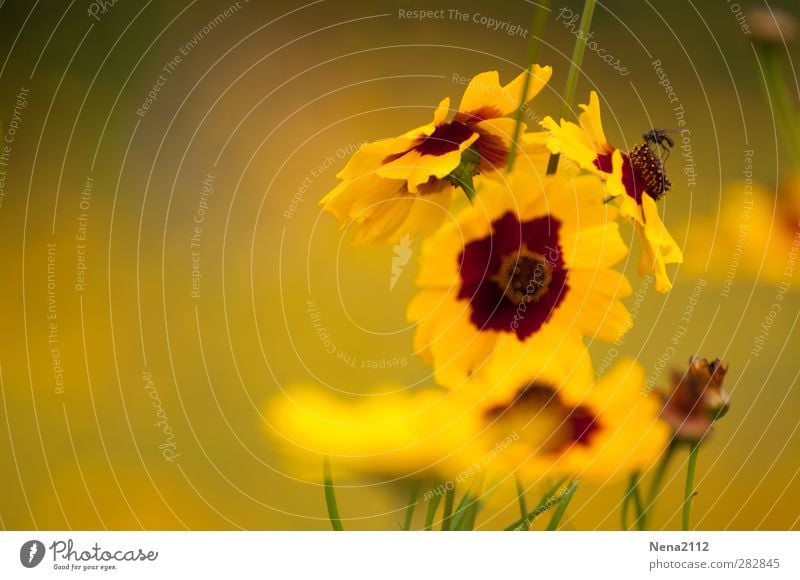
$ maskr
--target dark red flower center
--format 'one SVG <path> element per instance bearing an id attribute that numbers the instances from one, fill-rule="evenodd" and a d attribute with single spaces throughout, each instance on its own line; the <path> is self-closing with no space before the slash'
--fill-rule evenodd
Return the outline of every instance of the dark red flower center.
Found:
<path id="1" fill-rule="evenodd" d="M 436 128 L 432 134 L 422 140 L 415 148 L 421 155 L 427 155 L 440 156 L 455 150 L 459 149 L 461 144 L 472 136 L 474 132 L 469 126 L 460 122 L 451 122 L 440 125 Z"/>
<path id="2" fill-rule="evenodd" d="M 622 152 L 622 181 L 628 195 L 635 200 L 637 204 L 641 204 L 642 195 L 647 194 L 656 201 L 671 189 L 671 183 L 667 176 L 663 163 L 660 157 L 648 143 L 642 142 L 635 145 L 627 154 Z M 599 170 L 608 173 L 613 173 L 612 154 L 601 154 L 595 159 L 594 164 Z"/>
<path id="3" fill-rule="evenodd" d="M 441 156 L 459 149 L 461 145 L 476 133 L 478 137 L 471 147 L 479 155 L 480 163 L 476 171 L 484 172 L 503 168 L 506 164 L 508 149 L 503 139 L 476 126 L 481 121 L 499 116 L 500 112 L 493 108 L 487 107 L 471 113 L 458 113 L 452 121 L 441 124 L 428 136 L 422 138 L 410 149 L 422 155 Z M 385 165 L 406 155 L 409 151 L 404 151 L 386 157 L 383 161 Z"/>
<path id="4" fill-rule="evenodd" d="M 521 389 L 509 404 L 492 407 L 485 412 L 485 419 L 494 424 L 503 425 L 502 432 L 510 428 L 517 432 L 521 441 L 529 446 L 533 445 L 542 453 L 559 453 L 567 450 L 574 445 L 588 445 L 592 436 L 599 428 L 596 416 L 587 407 L 566 405 L 561 399 L 557 391 L 548 385 L 534 382 Z"/>
<path id="5" fill-rule="evenodd" d="M 549 319 L 568 291 L 567 274 L 559 239 L 560 221 L 550 215 L 522 222 L 510 211 L 492 223 L 492 234 L 466 244 L 459 258 L 461 285 L 457 298 L 470 301 L 471 321 L 477 328 L 515 333 L 519 339 L 523 340 L 539 330 Z"/>
<path id="6" fill-rule="evenodd" d="M 552 280 L 552 268 L 543 256 L 531 250 L 523 243 L 518 255 L 508 254 L 502 259 L 499 271 L 492 279 L 504 293 L 506 297 L 514 303 L 518 304 L 528 301 L 538 302 L 539 298 L 548 291 L 549 285 Z"/>

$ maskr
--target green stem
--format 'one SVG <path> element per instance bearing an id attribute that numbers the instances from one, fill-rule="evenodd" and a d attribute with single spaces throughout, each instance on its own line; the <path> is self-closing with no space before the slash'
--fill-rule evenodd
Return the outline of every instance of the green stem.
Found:
<path id="1" fill-rule="evenodd" d="M 411 490 L 409 500 L 406 511 L 405 516 L 403 527 L 402 526 L 403 531 L 409 531 L 411 527 L 413 517 L 416 507 L 419 489 L 418 485 L 414 485 Z"/>
<path id="2" fill-rule="evenodd" d="M 569 485 L 560 502 L 556 508 L 546 529 L 548 531 L 552 531 L 556 530 L 568 506 L 571 501 L 578 486 L 580 480 L 574 479 Z"/>
<path id="3" fill-rule="evenodd" d="M 439 504 L 441 500 L 441 495 L 435 494 L 429 501 L 428 509 L 427 509 L 425 521 L 424 530 L 428 531 L 432 530 L 433 525 L 433 521 Z"/>
<path id="4" fill-rule="evenodd" d="M 515 160 L 518 140 L 521 132 L 522 119 L 526 103 L 524 98 L 527 96 L 533 67 L 537 59 L 549 12 L 551 0 L 540 0 L 539 8 L 535 11 L 534 16 L 531 35 L 527 50 L 526 61 L 528 67 L 524 81 L 520 103 L 515 115 L 515 126 L 507 160 L 507 171 L 511 172 Z"/>
<path id="5" fill-rule="evenodd" d="M 625 531 L 629 530 L 628 519 L 629 506 L 631 501 L 636 480 L 636 474 L 632 474 L 629 480 L 625 495 L 624 494 L 621 510 L 621 529 Z"/>
<path id="6" fill-rule="evenodd" d="M 579 35 L 573 50 L 570 66 L 564 91 L 564 96 L 559 117 L 557 122 L 567 117 L 571 109 L 577 85 L 578 75 L 585 51 L 586 41 L 591 23 L 596 3 L 596 0 L 586 0 L 581 20 Z M 559 160 L 559 154 L 551 154 L 548 164 L 547 170 L 547 174 L 551 175 L 556 173 Z"/>
<path id="7" fill-rule="evenodd" d="M 519 507 L 521 516 L 523 519 L 527 517 L 528 512 L 526 498 L 525 490 L 521 482 L 518 477 L 515 479 L 518 497 Z"/>
<path id="8" fill-rule="evenodd" d="M 455 484 L 446 490 L 444 511 L 442 523 L 442 531 L 448 531 L 450 528 L 452 517 L 455 495 Z"/>
<path id="9" fill-rule="evenodd" d="M 682 531 L 689 531 L 690 516 L 692 500 L 695 494 L 694 489 L 694 481 L 698 454 L 700 446 L 700 441 L 691 444 L 688 461 L 686 482 L 684 496 L 682 520 Z"/>
<path id="10" fill-rule="evenodd" d="M 633 496 L 636 515 L 635 523 L 637 530 L 642 531 L 646 530 L 646 521 L 643 504 L 638 484 L 638 473 L 637 475 L 637 481 L 634 490 L 634 496 Z"/>
<path id="11" fill-rule="evenodd" d="M 677 447 L 677 441 L 672 439 L 664 452 L 655 472 L 647 497 L 643 512 L 643 519 L 646 519 L 649 512 L 653 507 L 657 499 L 667 469 Z"/>
<path id="12" fill-rule="evenodd" d="M 800 124 L 798 124 L 798 113 L 793 105 L 792 100 L 782 66 L 778 46 L 756 44 L 756 53 L 762 64 L 765 83 L 766 98 L 771 104 L 775 112 L 777 124 L 787 150 L 795 167 L 800 167 Z"/>
<path id="13" fill-rule="evenodd" d="M 333 530 L 342 532 L 343 528 L 338 510 L 333 481 L 331 473 L 329 458 L 326 456 L 323 461 L 323 470 L 324 490 L 328 514 Z"/>
<path id="14" fill-rule="evenodd" d="M 622 511 L 622 530 L 629 530 L 628 519 L 629 506 L 633 503 L 637 517 L 634 521 L 636 528 L 641 531 L 645 529 L 645 521 L 644 512 L 639 489 L 640 472 L 636 471 L 630 477 L 627 490 L 623 500 Z"/>
<path id="15" fill-rule="evenodd" d="M 480 155 L 471 147 L 462 152 L 460 164 L 445 178 L 457 187 L 461 187 L 471 205 L 476 195 L 473 177 L 478 173 L 480 161 Z"/>
<path id="16" fill-rule="evenodd" d="M 556 491 L 563 483 L 566 478 L 562 478 L 550 489 L 543 495 L 534 509 L 526 514 L 520 519 L 511 524 L 504 529 L 504 531 L 520 531 L 527 530 L 534 519 L 547 508 L 547 503 L 553 499 L 552 503 L 557 503 L 561 498 L 554 498 L 553 495 Z"/>

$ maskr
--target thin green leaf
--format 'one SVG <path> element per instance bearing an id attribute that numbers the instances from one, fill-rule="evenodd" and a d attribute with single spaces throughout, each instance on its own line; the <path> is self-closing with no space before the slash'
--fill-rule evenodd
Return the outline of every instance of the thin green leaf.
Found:
<path id="1" fill-rule="evenodd" d="M 411 490 L 409 500 L 406 511 L 404 523 L 402 529 L 404 531 L 409 531 L 411 527 L 413 517 L 417 503 L 418 494 L 419 488 L 417 485 L 414 485 Z"/>
<path id="2" fill-rule="evenodd" d="M 474 530 L 477 516 L 483 504 L 477 497 L 468 507 L 467 513 L 465 517 L 465 526 L 460 529 L 469 530 Z"/>
<path id="3" fill-rule="evenodd" d="M 455 485 L 453 485 L 448 489 L 446 489 L 444 511 L 441 530 L 447 532 L 450 528 L 452 518 L 455 495 Z"/>
<path id="4" fill-rule="evenodd" d="M 552 531 L 556 530 L 578 486 L 579 480 L 575 479 L 570 483 L 559 504 L 556 508 L 547 527 L 547 531 Z"/>
<path id="5" fill-rule="evenodd" d="M 561 498 L 553 498 L 553 494 L 556 492 L 566 479 L 567 478 L 561 478 L 558 482 L 543 495 L 535 508 L 520 519 L 505 528 L 504 531 L 518 531 L 527 530 L 533 520 L 541 513 L 547 509 L 546 505 L 550 500 L 552 504 L 558 503 Z"/>
<path id="6" fill-rule="evenodd" d="M 464 494 L 460 503 L 454 514 L 453 519 L 452 529 L 462 531 L 472 529 L 480 504 L 479 498 L 472 496 L 469 492 Z"/>
<path id="7" fill-rule="evenodd" d="M 441 495 L 435 494 L 429 501 L 428 509 L 427 509 L 424 528 L 427 531 L 432 530 L 434 518 L 439 504 L 441 500 Z"/>
<path id="8" fill-rule="evenodd" d="M 343 528 L 338 510 L 333 481 L 331 473 L 329 458 L 326 456 L 323 461 L 323 470 L 324 490 L 328 514 L 333 530 L 342 532 Z"/>
<path id="9" fill-rule="evenodd" d="M 521 482 L 517 476 L 515 480 L 517 490 L 519 507 L 520 509 L 520 514 L 523 519 L 527 516 L 528 512 L 526 499 L 525 490 Z"/>

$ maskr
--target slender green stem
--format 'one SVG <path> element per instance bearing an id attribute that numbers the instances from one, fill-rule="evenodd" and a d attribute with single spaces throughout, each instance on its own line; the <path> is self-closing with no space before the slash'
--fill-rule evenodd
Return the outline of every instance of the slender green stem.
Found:
<path id="1" fill-rule="evenodd" d="M 629 509 L 633 494 L 636 481 L 636 474 L 632 474 L 629 480 L 625 495 L 624 495 L 621 508 L 621 529 L 626 531 L 629 530 L 628 517 Z"/>
<path id="2" fill-rule="evenodd" d="M 622 530 L 629 530 L 628 521 L 629 508 L 632 503 L 635 509 L 636 517 L 634 524 L 639 531 L 645 529 L 645 520 L 643 506 L 639 490 L 640 472 L 636 471 L 630 477 L 627 490 L 623 500 L 622 511 Z"/>
<path id="3" fill-rule="evenodd" d="M 585 51 L 586 42 L 596 3 L 596 0 L 585 0 L 584 9 L 581 19 L 580 30 L 573 51 L 570 66 L 565 86 L 562 104 L 560 114 L 557 122 L 567 117 L 571 109 L 577 86 L 578 75 L 582 62 Z M 546 174 L 551 175 L 556 173 L 559 159 L 559 154 L 552 154 L 549 160 Z"/>
<path id="4" fill-rule="evenodd" d="M 323 470 L 324 490 L 328 514 L 333 530 L 342 532 L 343 528 L 338 510 L 329 459 L 326 455 L 323 461 Z"/>
<path id="5" fill-rule="evenodd" d="M 535 10 L 532 27 L 531 35 L 527 50 L 526 63 L 528 65 L 527 72 L 524 81 L 520 103 L 515 115 L 515 126 L 511 142 L 507 160 L 507 171 L 511 172 L 515 160 L 518 140 L 520 136 L 522 121 L 526 104 L 525 99 L 528 93 L 533 67 L 537 59 L 549 12 L 551 0 L 540 0 L 539 7 Z"/>
<path id="6" fill-rule="evenodd" d="M 446 531 L 450 529 L 452 517 L 455 495 L 455 485 L 453 485 L 448 489 L 446 490 L 444 511 L 441 530 Z"/>
<path id="7" fill-rule="evenodd" d="M 776 115 L 777 124 L 784 141 L 785 148 L 790 156 L 795 167 L 800 167 L 800 125 L 797 111 L 793 104 L 793 99 L 789 92 L 789 85 L 786 80 L 781 62 L 779 47 L 768 45 L 756 44 L 756 53 L 762 65 L 765 83 L 766 98 L 771 104 Z"/>
<path id="8" fill-rule="evenodd" d="M 439 504 L 441 500 L 441 495 L 435 494 L 429 501 L 428 509 L 427 509 L 424 527 L 424 530 L 428 531 L 432 530 L 434 518 Z"/>
<path id="9" fill-rule="evenodd" d="M 639 475 L 637 472 L 637 480 L 635 485 L 633 498 L 636 516 L 635 523 L 637 530 L 642 531 L 646 529 L 646 521 L 643 503 L 639 487 Z"/>
<path id="10" fill-rule="evenodd" d="M 553 495 L 556 491 L 562 485 L 566 478 L 562 478 L 550 489 L 542 496 L 534 509 L 526 514 L 520 519 L 506 527 L 503 531 L 520 531 L 527 530 L 534 519 L 546 510 L 548 501 L 552 504 L 558 503 L 561 498 L 553 498 Z"/>
<path id="11" fill-rule="evenodd" d="M 413 485 L 410 493 L 409 500 L 406 511 L 405 516 L 404 523 L 402 529 L 404 531 L 409 531 L 412 523 L 413 517 L 417 503 L 419 489 L 419 485 Z"/>
<path id="12" fill-rule="evenodd" d="M 519 508 L 520 510 L 520 514 L 523 519 L 526 518 L 528 513 L 525 490 L 521 482 L 518 477 L 515 480 L 518 497 Z"/>
<path id="13" fill-rule="evenodd" d="M 643 518 L 645 522 L 649 512 L 654 506 L 670 462 L 678 445 L 676 440 L 672 439 L 665 450 L 657 467 L 650 486 L 643 510 Z"/>
<path id="14" fill-rule="evenodd" d="M 686 482 L 684 496 L 682 520 L 682 530 L 689 531 L 691 507 L 692 500 L 695 494 L 694 489 L 694 481 L 699 449 L 701 442 L 695 442 L 691 444 L 688 461 Z"/>
<path id="15" fill-rule="evenodd" d="M 560 502 L 556 508 L 546 529 L 548 531 L 552 531 L 556 530 L 568 506 L 571 501 L 578 486 L 580 480 L 574 479 L 569 485 Z"/>

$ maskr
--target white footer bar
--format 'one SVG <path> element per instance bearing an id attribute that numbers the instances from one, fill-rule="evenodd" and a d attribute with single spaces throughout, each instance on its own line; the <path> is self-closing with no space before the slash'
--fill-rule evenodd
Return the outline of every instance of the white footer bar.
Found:
<path id="1" fill-rule="evenodd" d="M 248 578 L 322 578 L 328 580 L 456 578 L 460 580 L 499 578 L 560 578 L 669 579 L 673 578 L 724 579 L 748 578 L 800 579 L 800 532 L 450 532 L 4 532 L 0 534 L 0 578 L 172 578 L 189 573 L 203 573 L 203 577 Z"/>

